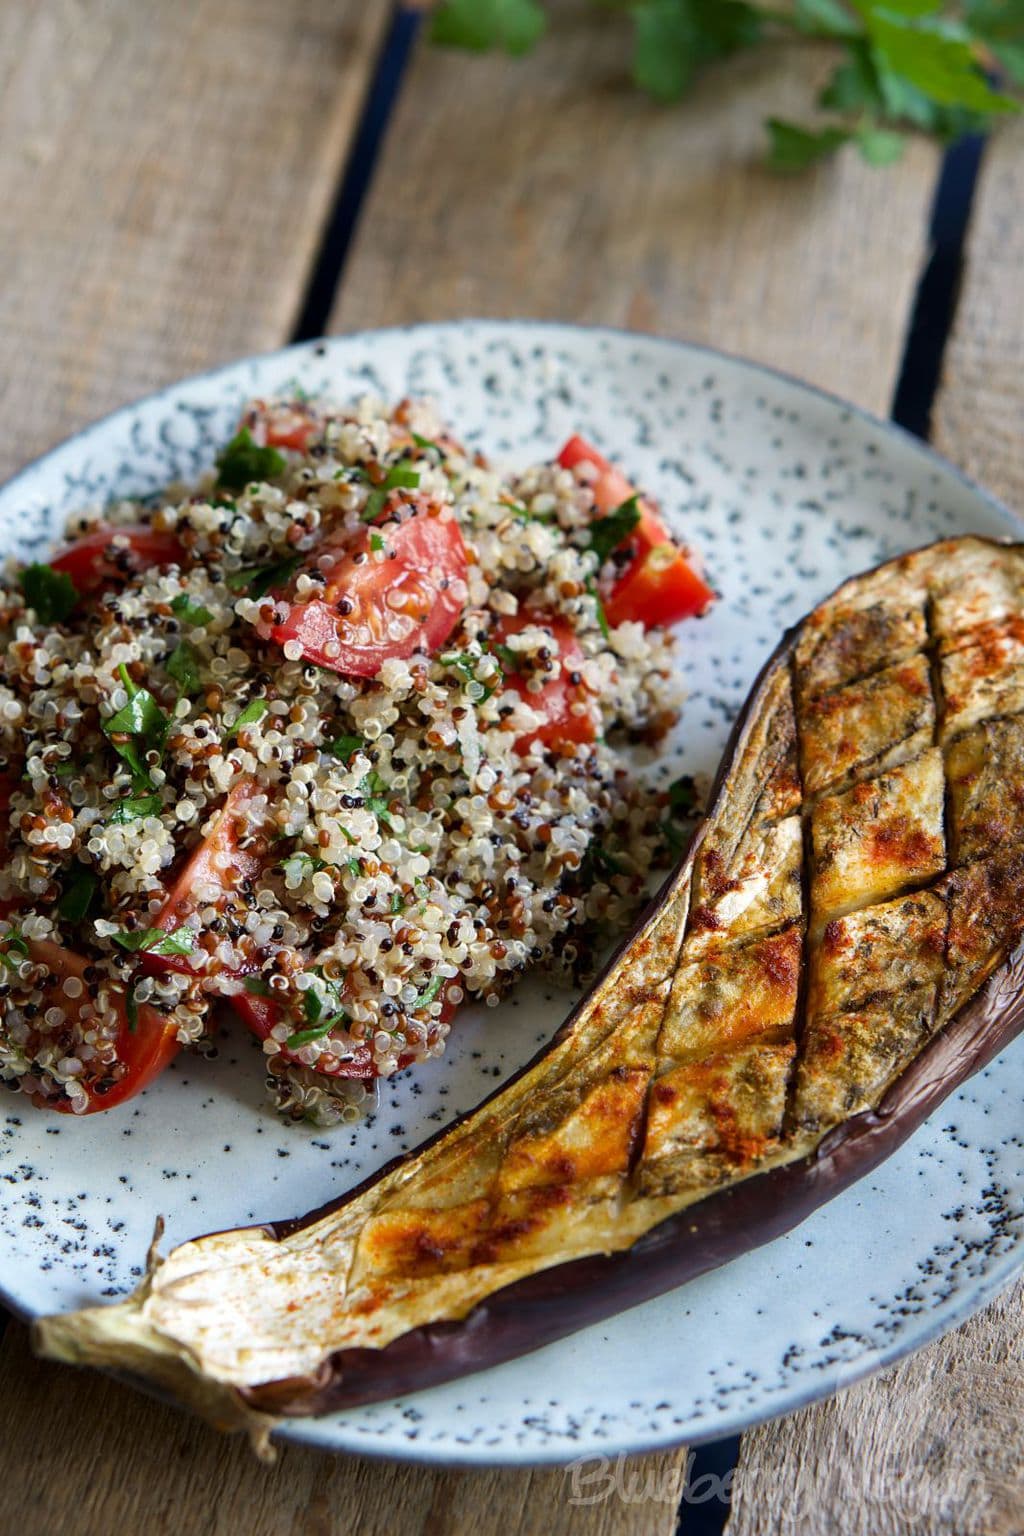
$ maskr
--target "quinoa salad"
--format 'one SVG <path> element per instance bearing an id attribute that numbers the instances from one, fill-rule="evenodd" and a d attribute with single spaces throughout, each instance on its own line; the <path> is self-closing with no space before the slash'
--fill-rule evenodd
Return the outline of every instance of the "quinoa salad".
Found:
<path id="1" fill-rule="evenodd" d="M 286 1116 L 325 1125 L 355 1118 L 373 1098 L 373 1082 L 441 1053 L 464 1000 L 493 1004 L 527 968 L 586 975 L 601 947 L 635 919 L 651 869 L 674 859 L 692 799 L 684 781 L 656 791 L 632 774 L 629 747 L 656 745 L 678 716 L 670 626 L 703 613 L 715 596 L 688 552 L 673 542 L 654 504 L 582 438 L 573 438 L 552 461 L 501 473 L 460 446 L 428 403 L 363 401 L 351 408 L 303 398 L 253 403 L 201 484 L 82 512 L 47 563 L 6 566 L 0 592 L 0 1078 L 38 1107 L 80 1114 L 115 1107 L 151 1082 L 179 1050 L 211 1051 L 220 1029 L 249 1031 L 260 1043 L 271 1099 Z"/>

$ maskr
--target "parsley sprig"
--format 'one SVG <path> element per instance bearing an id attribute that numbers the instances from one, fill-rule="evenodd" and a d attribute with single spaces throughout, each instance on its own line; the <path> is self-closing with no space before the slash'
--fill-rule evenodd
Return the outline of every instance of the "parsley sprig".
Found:
<path id="1" fill-rule="evenodd" d="M 161 755 L 170 725 L 170 721 L 149 691 L 135 684 L 123 662 L 119 668 L 120 677 L 128 695 L 127 703 L 103 723 L 103 729 L 115 750 L 129 766 L 137 789 L 142 788 L 150 790 L 154 788 L 144 754 L 153 751 Z"/>
<path id="2" fill-rule="evenodd" d="M 295 1050 L 330 1033 L 336 1027 L 346 1025 L 349 1021 L 349 1016 L 343 1006 L 343 984 L 325 977 L 321 968 L 317 967 L 309 974 L 312 979 L 310 985 L 302 994 L 302 1011 L 308 1027 L 294 1033 L 284 1042 L 287 1050 Z"/>
<path id="3" fill-rule="evenodd" d="M 420 482 L 420 473 L 414 470 L 408 461 L 402 460 L 388 470 L 383 480 L 370 491 L 364 508 L 361 514 L 361 521 L 372 523 L 382 514 L 391 491 L 397 489 L 418 489 Z"/>
<path id="4" fill-rule="evenodd" d="M 282 454 L 274 448 L 257 445 L 248 428 L 242 427 L 217 457 L 218 486 L 237 491 L 243 491 L 251 484 L 274 479 L 284 471 L 287 462 Z"/>
<path id="5" fill-rule="evenodd" d="M 1019 102 L 1007 91 L 1024 87 L 1024 0 L 796 0 L 788 7 L 762 0 L 618 0 L 592 0 L 595 10 L 624 12 L 633 26 L 632 73 L 634 82 L 652 97 L 667 104 L 683 97 L 708 65 L 787 36 L 823 43 L 838 51 L 838 63 L 817 100 L 823 118 L 806 125 L 772 116 L 767 122 L 769 164 L 779 171 L 799 171 L 853 142 L 867 163 L 880 167 L 900 158 L 909 131 L 926 132 L 947 143 L 969 132 L 984 132 L 1000 117 L 1019 110 Z M 478 51 L 499 47 L 514 55 L 530 51 L 547 27 L 546 7 L 538 0 L 444 0 L 435 14 L 431 33 L 437 42 Z"/>

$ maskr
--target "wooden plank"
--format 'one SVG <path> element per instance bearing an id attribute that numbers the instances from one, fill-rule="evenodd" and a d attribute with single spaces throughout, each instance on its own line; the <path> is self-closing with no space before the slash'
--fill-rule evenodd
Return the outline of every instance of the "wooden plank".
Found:
<path id="1" fill-rule="evenodd" d="M 1024 1284 L 1018 1284 L 967 1324 L 896 1369 L 777 1425 L 768 1425 L 744 1439 L 728 1536 L 929 1536 L 1018 1532 L 1024 1503 Z M 1020 448 L 1024 411 L 1024 234 L 1016 214 L 1024 199 L 1024 125 L 1003 129 L 987 149 L 967 242 L 964 279 L 933 417 L 935 442 L 940 451 L 1024 513 L 1024 460 Z"/>
<path id="2" fill-rule="evenodd" d="M 0 478 L 72 431 L 124 401 L 224 359 L 283 344 L 297 311 L 387 17 L 388 0 L 179 0 L 141 6 L 131 0 L 47 0 L 0 8 Z"/>
<path id="3" fill-rule="evenodd" d="M 593 1503 L 574 1503 L 571 1475 L 563 1470 L 444 1472 L 350 1458 L 339 1458 L 292 1446 L 283 1447 L 274 1467 L 260 1465 L 242 1440 L 226 1441 L 198 1422 L 98 1375 L 82 1374 L 32 1360 L 24 1328 L 11 1323 L 0 1358 L 0 1440 L 3 1470 L 0 1496 L 0 1526 L 24 1536 L 48 1536 L 65 1531 L 78 1536 L 110 1536 L 115 1530 L 152 1536 L 280 1536 L 283 1531 L 312 1536 L 466 1536 L 497 1530 L 508 1536 L 671 1536 L 685 1459 L 643 1458 L 630 1464 L 628 1485 L 620 1485 L 635 1503 L 614 1494 Z M 595 1466 L 577 1494 L 587 1500 L 607 1485 Z"/>
<path id="4" fill-rule="evenodd" d="M 754 357 L 812 380 L 883 414 L 889 409 L 925 240 L 938 155 L 932 146 L 915 142 L 900 166 L 879 175 L 851 153 L 803 177 L 780 179 L 761 165 L 767 114 L 806 118 L 827 60 L 807 46 L 765 51 L 712 72 L 686 104 L 667 110 L 645 100 L 627 85 L 625 22 L 578 0 L 555 4 L 552 36 L 527 61 L 420 47 L 391 128 L 332 321 L 332 330 L 462 315 L 522 315 L 607 323 L 690 338 Z"/>

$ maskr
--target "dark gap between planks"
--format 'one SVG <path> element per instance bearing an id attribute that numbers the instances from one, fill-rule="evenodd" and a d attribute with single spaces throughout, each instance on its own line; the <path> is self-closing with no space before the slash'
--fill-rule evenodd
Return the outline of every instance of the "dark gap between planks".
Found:
<path id="1" fill-rule="evenodd" d="M 399 7 L 394 12 L 366 94 L 352 146 L 320 244 L 300 312 L 290 338 L 293 343 L 318 338 L 324 334 L 384 138 L 420 26 L 421 13 Z"/>
<path id="2" fill-rule="evenodd" d="M 919 280 L 912 309 L 902 361 L 890 415 L 895 422 L 923 440 L 930 438 L 932 412 L 941 374 L 944 354 L 955 313 L 963 264 L 964 247 L 985 141 L 979 136 L 968 136 L 949 148 L 944 157 L 931 210 L 929 229 L 929 253 Z"/>

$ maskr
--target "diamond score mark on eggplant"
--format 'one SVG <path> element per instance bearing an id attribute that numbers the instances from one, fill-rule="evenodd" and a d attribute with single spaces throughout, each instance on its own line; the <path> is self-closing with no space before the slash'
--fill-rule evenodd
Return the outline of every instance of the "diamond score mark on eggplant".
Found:
<path id="1" fill-rule="evenodd" d="M 764 669 L 732 736 L 704 824 L 653 909 L 547 1048 L 482 1106 L 331 1205 L 295 1221 L 210 1235 L 154 1257 L 140 1289 L 124 1302 L 40 1321 L 36 1347 L 55 1358 L 125 1370 L 160 1384 L 225 1427 L 247 1427 L 262 1445 L 276 1415 L 326 1411 L 424 1387 L 511 1358 L 657 1294 L 783 1232 L 893 1152 L 935 1105 L 1015 1035 L 1024 1019 L 1024 549 L 968 536 L 903 557 L 847 583 L 786 636 Z"/>

